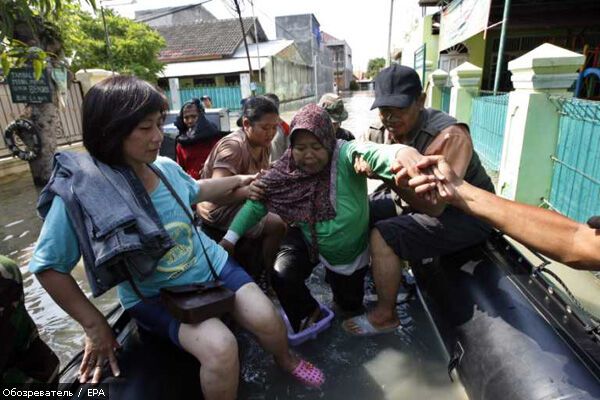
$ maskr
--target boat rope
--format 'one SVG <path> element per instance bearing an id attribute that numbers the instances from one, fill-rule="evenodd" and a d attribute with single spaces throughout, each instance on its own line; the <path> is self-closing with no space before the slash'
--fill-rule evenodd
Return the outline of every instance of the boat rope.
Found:
<path id="1" fill-rule="evenodd" d="M 538 274 L 545 273 L 554 279 L 563 289 L 572 303 L 582 311 L 586 316 L 588 321 L 585 327 L 586 332 L 595 336 L 598 342 L 600 339 L 600 319 L 587 309 L 583 305 L 575 296 L 564 282 L 557 274 L 546 267 L 552 262 L 537 252 L 531 249 L 529 250 L 543 262 L 539 265 L 534 267 L 534 274 Z"/>

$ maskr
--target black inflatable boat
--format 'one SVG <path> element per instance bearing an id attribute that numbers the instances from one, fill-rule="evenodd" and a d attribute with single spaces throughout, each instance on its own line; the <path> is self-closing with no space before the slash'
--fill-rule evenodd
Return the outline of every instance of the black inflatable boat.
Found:
<path id="1" fill-rule="evenodd" d="M 457 373 L 470 400 L 600 399 L 600 336 L 592 318 L 563 299 L 542 270 L 531 264 L 499 234 L 483 245 L 441 258 L 413 265 L 419 295 L 399 308 L 403 325 L 396 334 L 354 339 L 341 330 L 338 316 L 332 328 L 315 342 L 303 344 L 299 351 L 324 368 L 328 379 L 322 390 L 298 388 L 288 376 L 276 370 L 245 334 L 240 347 L 250 348 L 242 357 L 242 379 L 239 398 L 289 399 L 294 398 L 357 399 L 414 398 L 404 392 L 403 396 L 386 393 L 384 386 L 394 384 L 373 374 L 369 366 L 375 358 L 398 382 L 405 372 L 388 369 L 425 369 L 437 362 L 453 376 Z M 138 330 L 123 310 L 115 309 L 110 319 L 123 347 L 119 355 L 121 370 L 125 372 L 120 379 L 108 378 L 111 399 L 187 399 L 202 397 L 198 381 L 198 365 L 192 357 L 164 342 Z M 62 370 L 61 382 L 75 382 L 81 354 Z M 440 378 L 449 383 L 451 378 L 444 372 L 432 380 L 419 379 L 422 385 L 440 385 Z M 401 351 L 414 353 L 409 365 L 398 362 Z M 435 351 L 444 346 L 448 356 L 436 358 Z M 382 352 L 396 354 L 396 358 L 380 357 Z M 79 384 L 73 383 L 70 388 L 77 394 Z M 407 324 L 402 318 L 413 320 Z"/>

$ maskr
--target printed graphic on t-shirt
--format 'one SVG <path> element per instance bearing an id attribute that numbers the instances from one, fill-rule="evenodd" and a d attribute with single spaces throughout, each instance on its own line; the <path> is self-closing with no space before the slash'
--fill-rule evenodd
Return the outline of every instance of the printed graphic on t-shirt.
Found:
<path id="1" fill-rule="evenodd" d="M 157 267 L 157 271 L 168 274 L 168 279 L 174 279 L 196 264 L 197 260 L 194 251 L 192 226 L 189 222 L 175 221 L 165 225 L 165 228 L 176 244 L 166 255 L 161 258 Z"/>

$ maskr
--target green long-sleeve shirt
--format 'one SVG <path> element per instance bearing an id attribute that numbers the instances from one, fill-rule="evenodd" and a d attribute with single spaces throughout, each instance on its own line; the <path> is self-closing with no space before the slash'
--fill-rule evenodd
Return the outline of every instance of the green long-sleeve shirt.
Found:
<path id="1" fill-rule="evenodd" d="M 366 177 L 356 174 L 354 167 L 354 157 L 361 154 L 376 175 L 389 179 L 393 178 L 390 168 L 396 153 L 404 145 L 384 145 L 367 142 L 350 141 L 343 144 L 340 150 L 337 172 L 336 217 L 330 220 L 317 222 L 315 226 L 320 255 L 332 266 L 351 263 L 367 249 L 368 241 L 369 207 L 368 202 Z M 236 215 L 229 229 L 241 237 L 247 230 L 259 222 L 267 213 L 267 207 L 261 202 L 248 200 Z M 311 241 L 308 223 L 297 223 L 309 243 Z"/>

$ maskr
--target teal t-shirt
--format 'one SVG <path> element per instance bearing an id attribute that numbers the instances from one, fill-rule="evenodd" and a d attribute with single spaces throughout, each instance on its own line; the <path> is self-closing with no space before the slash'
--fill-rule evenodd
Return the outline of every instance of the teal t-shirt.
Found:
<path id="1" fill-rule="evenodd" d="M 317 222 L 315 228 L 320 255 L 332 266 L 352 263 L 356 258 L 364 252 L 368 244 L 369 207 L 368 202 L 366 177 L 355 173 L 354 166 L 354 160 L 357 155 L 361 155 L 370 166 L 373 172 L 386 179 L 392 179 L 391 165 L 397 151 L 404 145 L 383 145 L 367 142 L 360 142 L 356 141 L 345 142 L 341 147 L 337 164 L 336 191 L 336 217 L 330 220 Z M 251 227 L 255 225 L 267 212 L 266 206 L 261 202 L 248 200 L 240 210 L 232 222 L 229 229 L 241 236 Z M 305 223 L 297 223 L 309 243 L 311 237 L 309 224 Z"/>
<path id="2" fill-rule="evenodd" d="M 193 231 L 193 227 L 187 215 L 161 181 L 150 195 L 153 204 L 165 228 L 177 245 L 162 257 L 154 274 L 142 281 L 136 279 L 135 283 L 143 295 L 149 297 L 158 295 L 161 287 L 180 285 L 195 282 L 202 282 L 213 279 L 197 235 Z M 30 272 L 35 273 L 50 269 L 69 274 L 80 258 L 80 252 L 76 235 L 62 199 L 56 195 L 53 201 L 44 223 L 29 266 Z M 174 162 L 166 157 L 158 157 L 154 163 L 163 173 L 181 198 L 191 204 L 196 203 L 201 187 Z M 228 258 L 226 251 L 199 230 L 200 236 L 217 274 L 220 273 Z M 118 287 L 119 298 L 124 308 L 129 308 L 140 301 L 129 282 L 123 282 Z"/>

